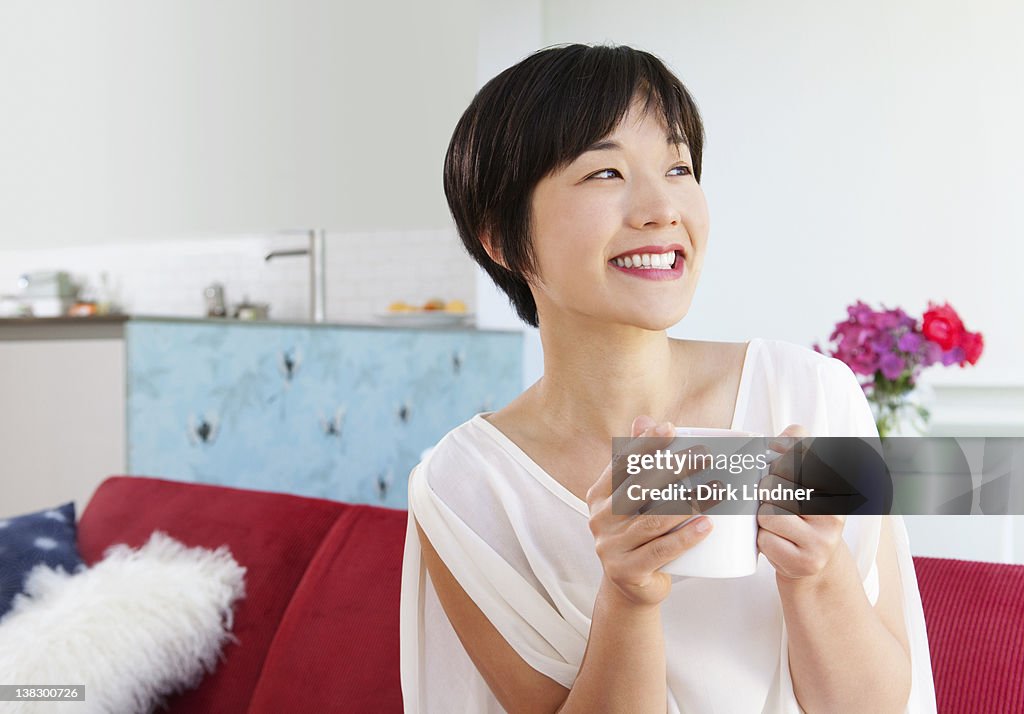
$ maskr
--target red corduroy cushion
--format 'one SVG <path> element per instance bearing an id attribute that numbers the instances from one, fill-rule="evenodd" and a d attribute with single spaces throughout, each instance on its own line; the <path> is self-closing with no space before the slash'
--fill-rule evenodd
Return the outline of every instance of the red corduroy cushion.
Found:
<path id="1" fill-rule="evenodd" d="M 233 632 L 239 642 L 226 644 L 220 665 L 195 689 L 170 700 L 170 712 L 227 714 L 246 711 L 273 636 L 300 580 L 327 533 L 349 505 L 345 503 L 280 494 L 138 477 L 113 477 L 103 482 L 91 499 L 78 525 L 78 547 L 83 558 L 89 565 L 102 558 L 103 551 L 114 543 L 126 543 L 133 548 L 143 544 L 154 530 L 161 530 L 189 546 L 216 547 L 227 544 L 238 563 L 246 568 L 246 597 L 236 605 Z"/>
<path id="2" fill-rule="evenodd" d="M 352 504 L 331 530 L 310 566 L 283 618 L 264 665 L 260 681 L 252 700 L 251 714 L 276 714 L 280 712 L 372 712 L 376 714 L 401 713 L 403 709 L 399 673 L 399 601 L 407 512 Z"/>
<path id="3" fill-rule="evenodd" d="M 914 561 L 922 599 L 928 635 L 938 708 L 939 713 L 997 713 L 1024 712 L 1024 565 L 1012 565 L 945 559 L 917 557 Z"/>

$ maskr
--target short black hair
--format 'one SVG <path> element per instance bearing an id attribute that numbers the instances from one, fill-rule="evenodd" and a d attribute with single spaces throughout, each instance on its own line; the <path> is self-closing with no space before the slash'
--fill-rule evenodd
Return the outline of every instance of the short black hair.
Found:
<path id="1" fill-rule="evenodd" d="M 537 308 L 526 278 L 536 274 L 531 238 L 531 207 L 533 191 L 540 180 L 577 159 L 590 146 L 613 132 L 638 96 L 644 100 L 644 111 L 656 110 L 676 141 L 686 142 L 692 159 L 694 176 L 699 183 L 704 132 L 697 106 L 680 80 L 655 55 L 626 46 L 570 44 L 542 48 L 493 78 L 480 89 L 456 125 L 444 162 L 444 191 L 459 234 L 468 252 L 508 296 L 520 319 L 537 328 Z M 480 236 L 487 231 L 508 269 L 491 260 L 484 248 Z"/>

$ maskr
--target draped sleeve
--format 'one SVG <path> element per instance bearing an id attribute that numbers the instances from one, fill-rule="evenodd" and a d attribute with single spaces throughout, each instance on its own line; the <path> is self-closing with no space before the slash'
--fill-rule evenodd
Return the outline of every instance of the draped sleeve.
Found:
<path id="1" fill-rule="evenodd" d="M 909 540 L 902 516 L 853 515 L 848 517 L 844 529 L 844 539 L 855 560 L 867 598 L 873 606 L 878 601 L 880 584 L 876 560 L 883 518 L 890 525 L 899 573 L 898 582 L 902 592 L 903 616 L 911 652 L 912 687 L 906 713 L 925 714 L 937 711 L 925 622 Z M 777 353 L 795 349 L 803 353 L 802 358 L 787 360 L 776 353 L 776 362 L 787 362 L 786 368 L 776 363 L 776 369 L 793 370 L 796 362 L 811 360 L 815 369 L 799 368 L 799 372 L 816 376 L 805 389 L 797 382 L 784 380 L 775 384 L 787 384 L 792 394 L 788 400 L 776 395 L 776 402 L 787 402 L 795 420 L 787 423 L 801 423 L 796 415 L 800 412 L 812 436 L 850 436 L 878 439 L 878 434 L 873 415 L 862 388 L 850 368 L 839 360 L 818 355 L 794 345 L 775 343 Z M 780 654 L 780 673 L 782 680 L 776 688 L 778 695 L 774 709 L 778 711 L 801 711 L 793 694 L 788 652 L 788 636 L 783 625 L 782 648 Z M 787 424 L 776 425 L 780 432 Z"/>
<path id="2" fill-rule="evenodd" d="M 416 522 L 467 595 L 526 663 L 568 689 L 577 675 L 586 646 L 591 614 L 583 598 L 579 613 L 542 582 L 549 546 L 533 533 L 522 516 L 525 508 L 534 516 L 565 521 L 567 517 L 587 522 L 579 513 L 566 513 L 566 504 L 541 493 L 524 493 L 532 484 L 508 476 L 516 470 L 502 467 L 502 454 L 486 453 L 487 445 L 471 439 L 471 423 L 452 431 L 411 474 L 409 482 L 409 518 L 404 556 L 401 601 L 401 679 L 406 712 L 503 711 L 459 641 L 438 602 L 422 559 Z M 571 535 L 579 541 L 579 531 Z"/>

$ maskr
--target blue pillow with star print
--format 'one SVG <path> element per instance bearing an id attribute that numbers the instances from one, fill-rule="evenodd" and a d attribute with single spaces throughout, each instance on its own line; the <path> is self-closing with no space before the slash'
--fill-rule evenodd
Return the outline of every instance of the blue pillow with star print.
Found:
<path id="1" fill-rule="evenodd" d="M 74 502 L 69 502 L 59 507 L 0 520 L 0 619 L 10 610 L 15 596 L 22 592 L 27 575 L 36 565 L 43 564 L 51 568 L 62 568 L 71 574 L 84 565 L 76 546 L 76 528 Z"/>

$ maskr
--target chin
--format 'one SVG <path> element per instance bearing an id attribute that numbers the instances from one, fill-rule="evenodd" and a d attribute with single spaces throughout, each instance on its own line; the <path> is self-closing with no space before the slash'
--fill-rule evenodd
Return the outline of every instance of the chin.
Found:
<path id="1" fill-rule="evenodd" d="M 672 327 L 681 321 L 686 315 L 688 310 L 675 311 L 671 314 L 663 313 L 659 314 L 631 315 L 622 321 L 633 326 L 652 331 L 663 331 Z"/>
<path id="2" fill-rule="evenodd" d="M 691 299 L 687 299 L 681 304 L 676 304 L 670 307 L 660 306 L 644 310 L 630 310 L 627 321 L 645 329 L 657 331 L 665 330 L 677 324 L 685 318 L 689 311 Z"/>

